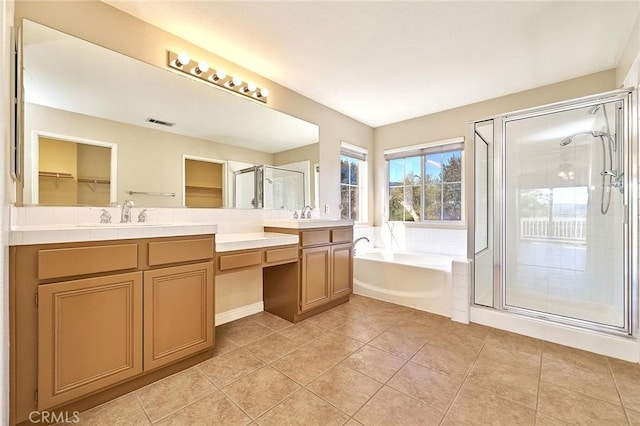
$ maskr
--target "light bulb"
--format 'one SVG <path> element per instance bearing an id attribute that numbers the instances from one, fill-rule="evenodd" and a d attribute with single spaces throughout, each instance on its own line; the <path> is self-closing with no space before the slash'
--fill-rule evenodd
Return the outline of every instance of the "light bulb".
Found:
<path id="1" fill-rule="evenodd" d="M 259 97 L 268 97 L 269 93 L 269 90 L 266 88 L 262 88 L 258 94 L 256 95 Z"/>
<path id="2" fill-rule="evenodd" d="M 218 80 L 225 79 L 227 75 L 225 71 L 222 69 L 218 69 L 214 74 L 209 77 L 210 80 L 214 82 L 217 82 Z"/>
<path id="3" fill-rule="evenodd" d="M 243 94 L 247 94 L 247 95 L 256 91 L 257 87 L 255 83 L 247 83 L 246 86 L 242 87 L 240 90 Z"/>
<path id="4" fill-rule="evenodd" d="M 200 61 L 202 62 L 199 62 L 197 68 L 196 66 L 195 72 L 196 74 L 200 74 L 209 70 L 209 64 L 205 61 Z"/>
<path id="5" fill-rule="evenodd" d="M 179 53 L 176 62 L 176 66 L 181 67 L 184 65 L 188 64 L 190 61 L 190 60 L 189 56 L 185 53 Z"/>
<path id="6" fill-rule="evenodd" d="M 240 86 L 242 84 L 242 80 L 239 77 L 235 76 L 237 77 L 233 77 L 231 82 L 229 84 L 230 87 Z"/>

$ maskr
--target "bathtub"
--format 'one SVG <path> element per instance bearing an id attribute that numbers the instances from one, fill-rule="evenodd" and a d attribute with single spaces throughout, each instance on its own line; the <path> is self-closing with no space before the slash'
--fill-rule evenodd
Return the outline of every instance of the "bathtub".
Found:
<path id="1" fill-rule="evenodd" d="M 358 252 L 354 259 L 354 293 L 446 316 L 451 317 L 451 271 L 453 257 L 443 255 L 403 252 L 393 252 L 376 249 Z"/>

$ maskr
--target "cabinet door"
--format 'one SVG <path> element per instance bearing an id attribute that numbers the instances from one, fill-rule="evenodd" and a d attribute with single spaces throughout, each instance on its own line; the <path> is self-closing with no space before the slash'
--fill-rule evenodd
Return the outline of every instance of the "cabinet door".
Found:
<path id="1" fill-rule="evenodd" d="M 330 301 L 331 296 L 330 289 L 330 254 L 331 250 L 330 246 L 324 246 L 302 250 L 301 267 L 301 290 L 300 313 L 320 306 Z"/>
<path id="2" fill-rule="evenodd" d="M 213 262 L 158 269 L 144 272 L 144 370 L 148 371 L 190 355 L 212 347 L 214 343 L 214 307 Z"/>
<path id="3" fill-rule="evenodd" d="M 122 274 L 43 285 L 38 287 L 38 409 L 43 410 L 60 404 L 136 375 L 142 372 L 142 272 Z"/>
<path id="4" fill-rule="evenodd" d="M 331 247 L 332 279 L 332 298 L 335 298 L 343 296 L 352 292 L 353 279 L 353 260 L 352 245 L 350 242 L 345 244 L 339 244 Z"/>

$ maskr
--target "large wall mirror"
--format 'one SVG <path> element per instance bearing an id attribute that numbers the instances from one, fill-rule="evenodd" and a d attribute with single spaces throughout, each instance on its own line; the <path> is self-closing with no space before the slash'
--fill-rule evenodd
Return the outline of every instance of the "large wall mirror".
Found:
<path id="1" fill-rule="evenodd" d="M 272 109 L 258 102 L 203 83 L 184 75 L 148 64 L 25 19 L 23 23 L 23 94 L 24 204 L 75 205 L 106 205 L 130 199 L 142 206 L 173 207 L 242 207 L 299 209 L 305 205 L 315 205 L 317 178 L 312 170 L 319 160 L 319 129 L 316 125 Z M 246 173 L 237 172 L 257 167 L 263 171 L 247 191 Z M 273 194 L 292 194 L 299 196 L 274 198 Z M 237 179 L 242 179 L 242 191 L 236 190 Z M 237 197 L 239 192 L 247 193 L 247 199 Z M 263 172 L 278 170 L 278 174 Z"/>

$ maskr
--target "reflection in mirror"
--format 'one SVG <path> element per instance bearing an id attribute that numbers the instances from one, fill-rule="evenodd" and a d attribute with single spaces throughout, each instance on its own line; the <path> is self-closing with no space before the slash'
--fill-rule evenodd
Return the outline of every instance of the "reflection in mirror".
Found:
<path id="1" fill-rule="evenodd" d="M 40 133 L 35 133 L 34 145 L 38 147 L 34 151 L 34 163 L 38 164 L 37 168 L 33 167 L 32 188 L 35 200 L 41 204 L 54 205 L 108 205 L 115 200 L 116 182 L 111 177 L 116 168 L 116 149 L 114 145 L 102 142 L 76 139 L 70 140 L 63 136 Z"/>
<path id="2" fill-rule="evenodd" d="M 192 158 L 184 156 L 184 206 L 189 207 L 204 207 L 215 208 L 224 206 L 223 200 L 224 176 L 224 162 L 196 157 Z"/>
<path id="3" fill-rule="evenodd" d="M 262 165 L 239 170 L 234 173 L 234 205 L 239 208 L 252 208 L 285 209 L 294 210 L 305 205 L 305 173 L 302 171 Z"/>
<path id="4" fill-rule="evenodd" d="M 39 133 L 65 134 L 65 139 L 84 139 L 104 141 L 117 146 L 117 170 L 112 174 L 110 191 L 116 194 L 109 199 L 120 204 L 126 199 L 133 199 L 137 206 L 177 207 L 199 205 L 233 207 L 233 171 L 256 165 L 269 165 L 300 170 L 289 165 L 298 163 L 313 164 L 318 162 L 319 134 L 318 126 L 272 109 L 259 102 L 223 90 L 166 69 L 153 66 L 27 20 L 23 20 L 24 141 L 25 173 L 23 200 L 27 204 L 39 202 L 37 169 L 38 144 L 33 135 Z M 225 179 L 206 196 L 187 189 L 184 180 L 184 156 L 213 159 L 226 164 L 221 173 Z M 307 186 L 315 183 L 308 166 L 304 181 Z M 78 203 L 98 204 L 98 199 L 78 198 Z M 305 198 L 314 195 L 305 187 Z M 316 200 L 306 200 L 297 209 Z"/>

